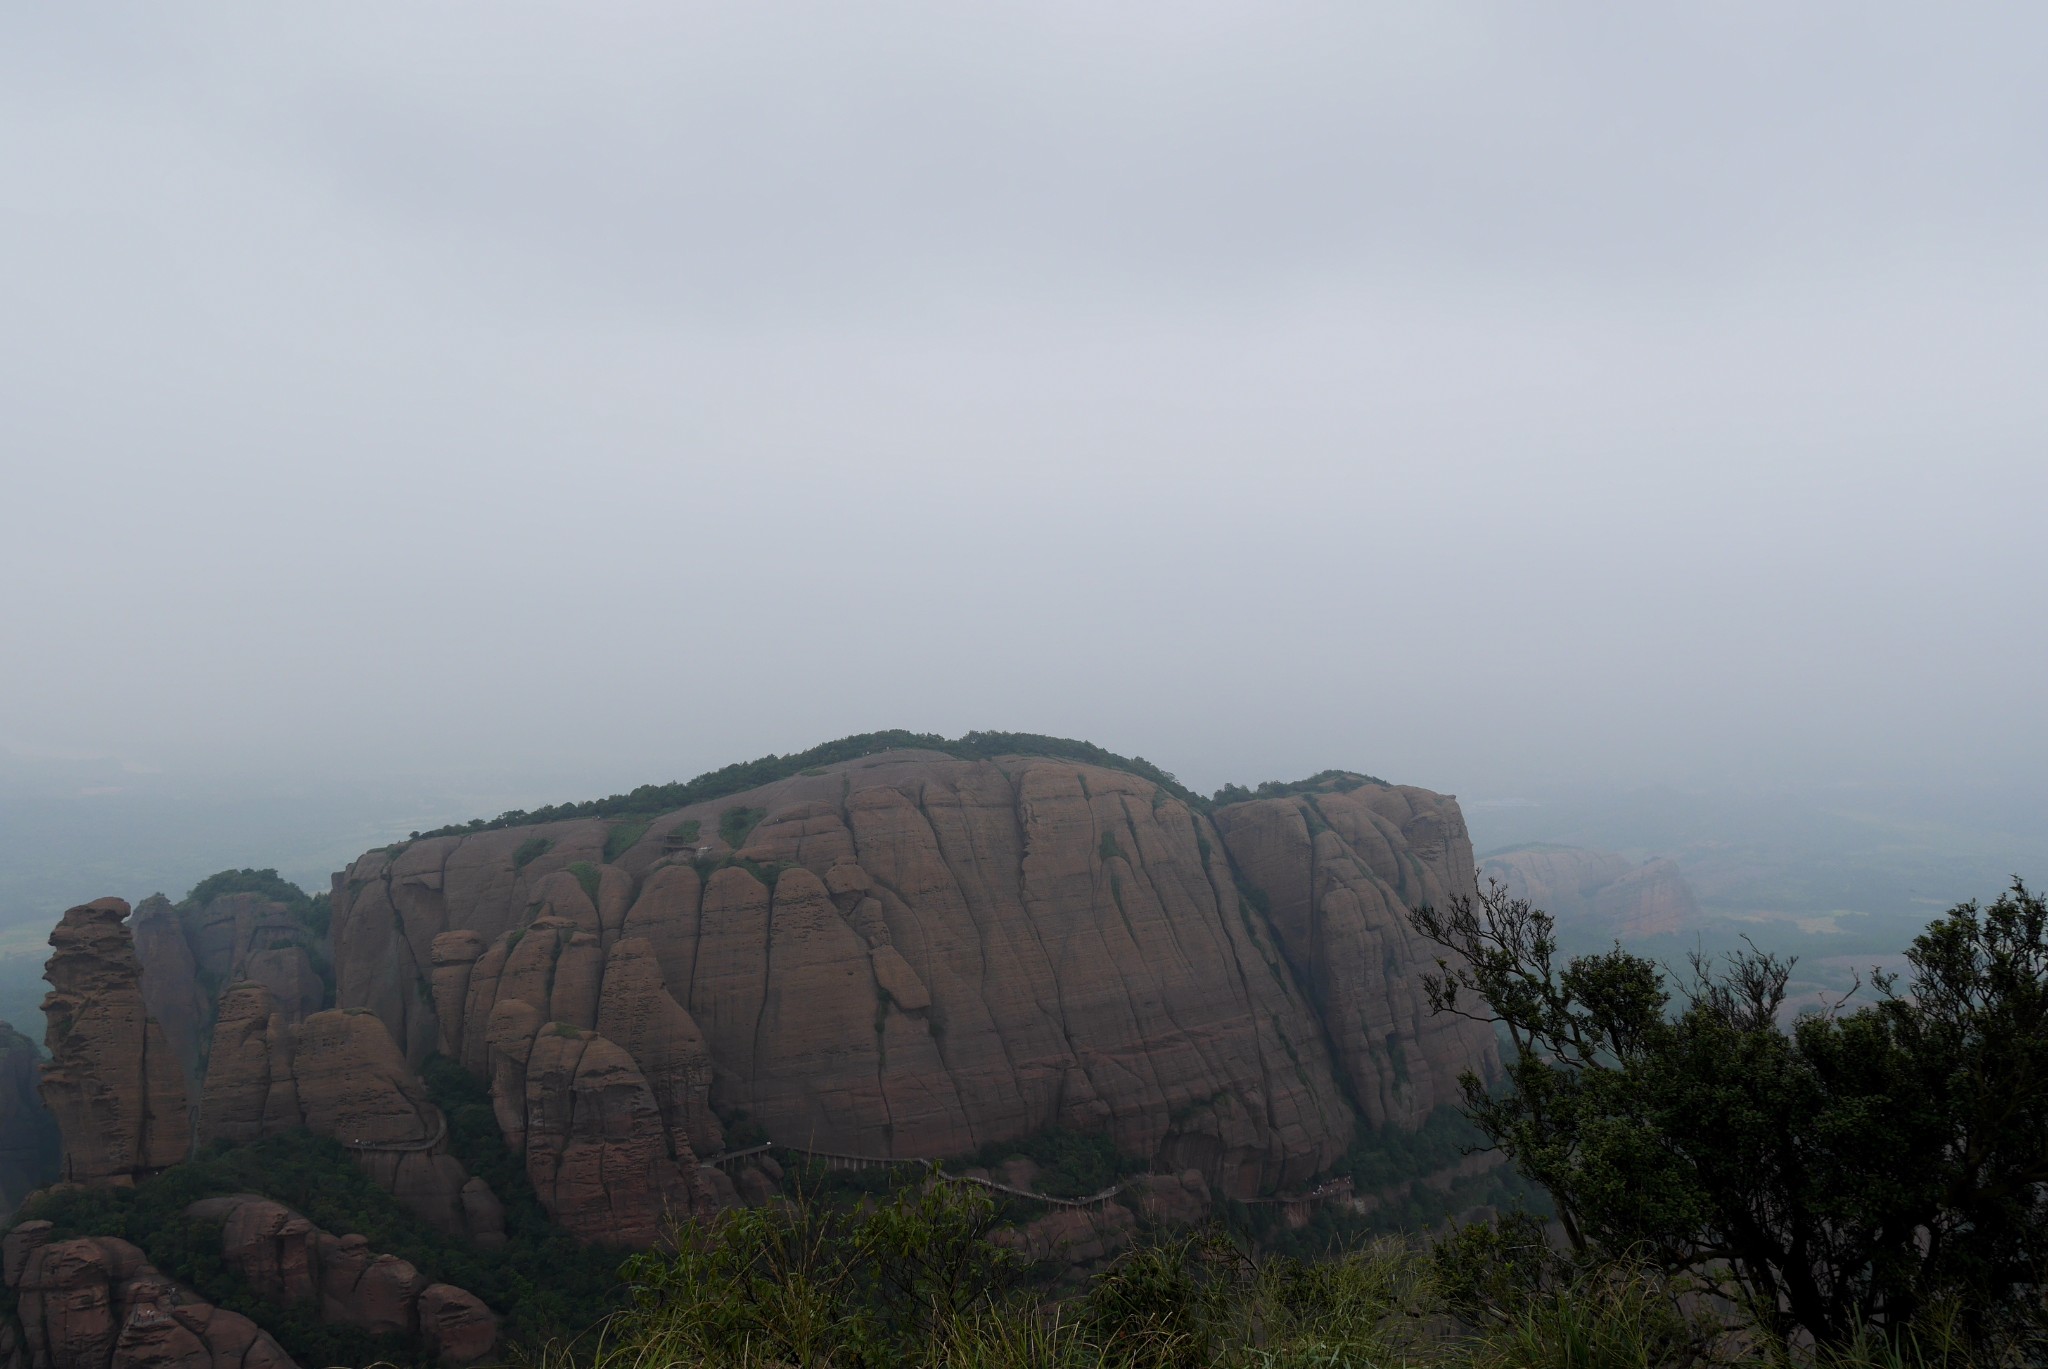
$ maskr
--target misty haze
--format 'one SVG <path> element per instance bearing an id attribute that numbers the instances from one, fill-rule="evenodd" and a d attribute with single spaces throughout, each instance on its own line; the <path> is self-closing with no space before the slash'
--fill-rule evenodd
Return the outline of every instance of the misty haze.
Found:
<path id="1" fill-rule="evenodd" d="M 1260 5 L 881 6 L 19 7 L 0 16 L 0 634 L 0 1222 L 8 1226 L 0 1369 L 428 1364 L 1506 1364 L 1574 1317 L 1643 1349 L 1628 1365 L 2048 1363 L 2048 916 L 2030 882 L 2048 881 L 2048 584 L 2038 545 L 2048 494 L 2048 17 L 2017 7 Z M 1190 1292 L 1141 1334 L 1133 1288 Z M 777 1262 L 809 1230 L 830 1277 Z M 815 1276 L 822 1340 L 791 1329 Z"/>

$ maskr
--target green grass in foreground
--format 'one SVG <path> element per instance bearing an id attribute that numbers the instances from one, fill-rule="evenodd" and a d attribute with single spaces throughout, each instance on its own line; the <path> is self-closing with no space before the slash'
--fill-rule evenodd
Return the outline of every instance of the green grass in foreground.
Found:
<path id="1" fill-rule="evenodd" d="M 578 1343 L 550 1345 L 522 1360 L 531 1369 L 828 1369 L 1289 1369 L 1339 1365 L 1415 1369 L 1768 1369 L 1956 1369 L 1975 1363 L 1949 1348 L 1937 1325 L 1902 1348 L 1866 1341 L 1818 1357 L 1772 1344 L 1731 1308 L 1714 1314 L 1685 1286 L 1634 1266 L 1573 1267 L 1544 1243 L 1539 1223 L 1523 1217 L 1466 1229 L 1428 1250 L 1386 1241 L 1315 1261 L 1255 1255 L 1220 1231 L 1160 1238 L 1127 1252 L 1072 1297 L 1052 1303 L 1016 1258 L 986 1240 L 998 1221 L 995 1205 L 981 1189 L 937 1181 L 855 1208 L 802 1201 L 728 1213 L 707 1224 L 678 1231 L 674 1248 L 627 1261 L 634 1304 Z M 2040 1363 L 2017 1352 L 2005 1364 Z"/>

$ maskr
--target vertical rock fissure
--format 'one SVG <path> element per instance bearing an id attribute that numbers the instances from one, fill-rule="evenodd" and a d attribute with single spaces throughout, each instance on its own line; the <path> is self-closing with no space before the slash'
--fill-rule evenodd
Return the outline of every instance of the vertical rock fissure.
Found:
<path id="1" fill-rule="evenodd" d="M 696 983 L 700 970 L 705 916 L 704 907 L 708 889 L 708 878 L 699 869 L 692 920 L 690 983 L 684 986 L 684 1005 L 693 1015 L 702 1010 L 696 1002 Z"/>
<path id="2" fill-rule="evenodd" d="M 1021 772 L 1001 770 L 1011 790 L 1011 812 L 1017 839 L 1017 906 L 1024 912 L 1023 924 L 1039 950 L 1042 961 L 1052 970 L 1048 977 L 1053 999 L 1050 1021 L 1065 1048 L 1059 1079 L 1052 1091 L 1050 1116 L 1043 1125 L 1054 1125 L 1065 1109 L 1067 1081 L 1072 1071 L 1082 1068 L 1069 1021 L 1063 978 L 1058 972 L 1069 949 L 1063 939 L 1057 958 L 1047 943 L 1029 891 L 1028 871 L 1034 855 L 1028 800 L 1024 797 Z M 1039 1008 L 1043 1014 L 1046 1006 L 1041 998 Z"/>
<path id="3" fill-rule="evenodd" d="M 1221 891 L 1216 884 L 1213 850 L 1204 853 L 1198 845 L 1198 858 L 1209 884 L 1212 906 L 1221 932 L 1231 952 L 1231 962 L 1247 1004 L 1254 1014 L 1252 1045 L 1259 1068 L 1259 1077 L 1269 1137 L 1278 1130 L 1272 1068 L 1265 1046 L 1263 1033 L 1257 1030 L 1254 1005 L 1256 1001 L 1236 937 L 1232 935 L 1222 905 Z M 1199 837 L 1196 815 L 1189 813 L 1191 830 Z"/>
<path id="4" fill-rule="evenodd" d="M 748 1079 L 748 1103 L 752 1104 L 758 1090 L 761 1064 L 762 1037 L 773 978 L 773 960 L 775 905 L 775 891 L 770 887 L 763 929 L 763 947 L 761 983 L 750 1050 L 750 1071 Z"/>
<path id="5" fill-rule="evenodd" d="M 968 898 L 947 855 L 944 837 L 923 801 L 921 785 L 919 807 L 920 817 L 940 858 L 940 864 L 953 884 L 955 895 L 975 936 L 977 971 L 976 985 L 983 1005 L 990 1003 L 989 982 L 988 929 L 976 912 L 975 901 Z M 1012 1079 L 1019 1078 L 1020 1072 L 1013 1045 L 992 1010 L 989 1014 L 989 1028 Z M 944 1040 L 936 1040 L 941 1061 L 947 1062 Z M 970 1118 L 968 1130 L 980 1140 L 980 1133 Z"/>

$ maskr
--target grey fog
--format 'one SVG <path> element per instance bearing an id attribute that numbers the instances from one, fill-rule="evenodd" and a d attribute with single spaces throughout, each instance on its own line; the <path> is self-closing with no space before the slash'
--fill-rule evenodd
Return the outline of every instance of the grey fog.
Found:
<path id="1" fill-rule="evenodd" d="M 1200 790 L 1346 767 L 1459 795 L 1479 847 L 1556 840 L 1679 859 L 1715 907 L 1907 918 L 2048 870 L 2042 509 L 2048 501 L 2048 11 L 2012 5 L 754 5 L 7 6 L 0 21 L 0 922 L 46 925 L 69 902 L 182 888 L 221 866 L 276 866 L 313 889 L 361 849 L 419 828 L 668 780 L 872 728 L 1035 730 L 1149 758 Z"/>

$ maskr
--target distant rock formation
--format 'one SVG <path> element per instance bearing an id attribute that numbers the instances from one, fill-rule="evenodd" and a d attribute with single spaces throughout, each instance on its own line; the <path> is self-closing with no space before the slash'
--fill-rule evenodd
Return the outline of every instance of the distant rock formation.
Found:
<path id="1" fill-rule="evenodd" d="M 1557 918 L 1561 928 L 1618 937 L 1643 937 L 1675 933 L 1697 922 L 1701 911 L 1677 863 L 1662 857 L 1637 865 L 1614 853 L 1565 846 L 1533 845 L 1493 853 L 1483 860 L 1482 874 L 1500 882 L 1512 897 L 1524 899 Z"/>
<path id="2" fill-rule="evenodd" d="M 1405 909 L 1474 891 L 1470 842 L 1453 799 L 1336 774 L 1300 791 L 1199 813 L 1145 777 L 1089 764 L 1023 757 L 974 762 L 926 751 L 891 751 L 654 817 L 578 820 L 425 839 L 363 856 L 334 881 L 336 1001 L 375 1012 L 413 1063 L 442 1050 L 490 1081 L 501 1128 L 558 1220 L 593 1211 L 614 1235 L 630 1213 L 698 1208 L 712 1196 L 695 1168 L 741 1119 L 779 1141 L 858 1155 L 940 1158 L 1060 1126 L 1108 1134 L 1121 1150 L 1240 1198 L 1306 1182 L 1341 1157 L 1357 1125 L 1411 1127 L 1456 1098 L 1460 1070 L 1496 1068 L 1493 1038 L 1476 1024 L 1428 1015 L 1417 979 L 1432 957 L 1405 923 Z"/>
<path id="3" fill-rule="evenodd" d="M 205 1199 L 188 1207 L 187 1215 L 222 1227 L 222 1261 L 260 1295 L 275 1302 L 313 1304 L 324 1321 L 359 1327 L 373 1334 L 418 1339 L 444 1364 L 465 1365 L 486 1356 L 496 1343 L 496 1316 L 475 1295 L 452 1285 L 428 1282 L 411 1263 L 392 1255 L 372 1253 L 362 1235 L 334 1236 L 287 1206 L 254 1194 Z"/>
<path id="4" fill-rule="evenodd" d="M 0 1329 L 0 1363 L 11 1369 L 278 1369 L 296 1369 L 296 1365 L 271 1336 L 246 1317 L 209 1304 L 150 1265 L 141 1250 L 126 1241 L 109 1237 L 55 1241 L 49 1221 L 18 1224 L 0 1243 L 6 1284 L 18 1299 L 19 1341 L 13 1325 Z"/>
<path id="5" fill-rule="evenodd" d="M 298 1023 L 290 1023 L 265 984 L 232 984 L 222 996 L 202 1102 L 201 1141 L 245 1142 L 302 1127 L 340 1141 L 379 1184 L 438 1230 L 493 1246 L 503 1243 L 502 1213 L 488 1190 L 449 1153 L 446 1120 L 404 1060 L 380 1019 L 361 1010 L 317 1012 Z"/>
<path id="6" fill-rule="evenodd" d="M 130 907 L 119 898 L 107 898 L 69 909 L 49 939 L 53 949 L 44 976 L 53 987 L 43 1003 L 49 1061 L 43 1066 L 39 1092 L 60 1128 L 63 1145 L 62 1178 L 77 1183 L 127 1185 L 186 1159 L 192 1133 L 184 1075 L 158 1022 L 146 1012 L 139 965 L 125 921 Z"/>
<path id="7" fill-rule="evenodd" d="M 61 1140 L 55 1120 L 36 1091 L 42 1057 L 33 1042 L 5 1022 L 0 1022 L 0 1224 L 6 1221 L 29 1193 L 57 1177 L 61 1160 Z"/>

